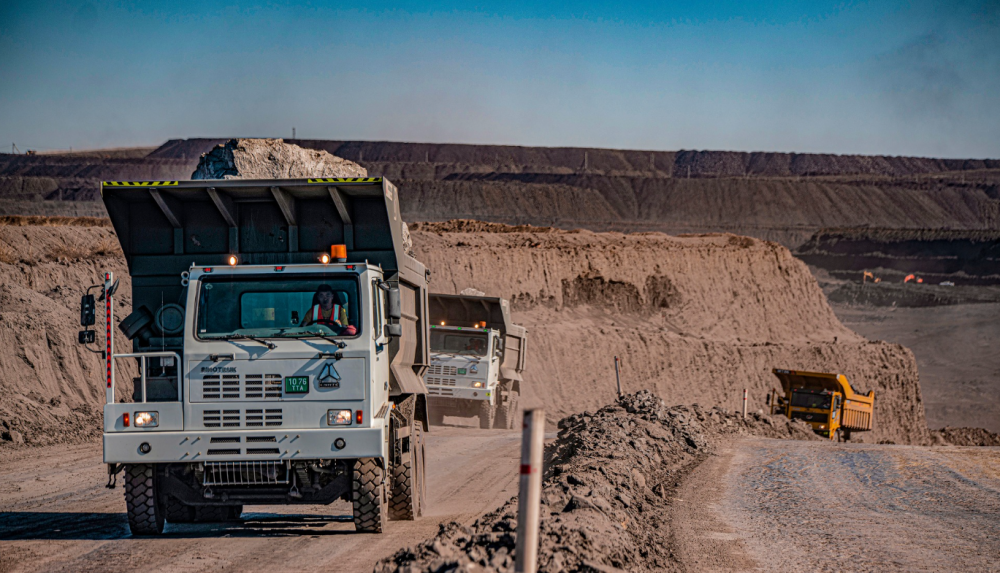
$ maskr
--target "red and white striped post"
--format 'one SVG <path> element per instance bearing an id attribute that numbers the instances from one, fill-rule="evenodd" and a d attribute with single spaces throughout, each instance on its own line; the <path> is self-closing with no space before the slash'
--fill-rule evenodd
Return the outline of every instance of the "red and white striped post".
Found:
<path id="1" fill-rule="evenodd" d="M 520 473 L 517 535 L 515 553 L 515 573 L 535 573 L 537 569 L 542 462 L 544 431 L 545 424 L 544 411 L 540 409 L 524 411 Z"/>
<path id="2" fill-rule="evenodd" d="M 104 293 L 106 318 L 106 348 L 105 352 L 106 366 L 106 403 L 114 403 L 115 399 L 114 377 L 113 332 L 113 309 L 111 289 L 114 283 L 112 272 L 105 272 Z"/>
<path id="3" fill-rule="evenodd" d="M 742 417 L 745 419 L 747 415 L 748 397 L 748 390 L 744 388 L 743 392 L 742 413 Z"/>

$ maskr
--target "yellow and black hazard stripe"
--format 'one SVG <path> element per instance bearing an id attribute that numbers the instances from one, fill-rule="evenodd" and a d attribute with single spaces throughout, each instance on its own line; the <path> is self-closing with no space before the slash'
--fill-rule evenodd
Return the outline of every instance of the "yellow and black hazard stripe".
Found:
<path id="1" fill-rule="evenodd" d="M 307 179 L 307 183 L 372 183 L 381 182 L 383 178 L 377 177 L 375 178 L 313 178 Z"/>
<path id="2" fill-rule="evenodd" d="M 108 181 L 103 182 L 103 186 L 116 187 L 151 187 L 174 186 L 178 186 L 178 181 Z"/>

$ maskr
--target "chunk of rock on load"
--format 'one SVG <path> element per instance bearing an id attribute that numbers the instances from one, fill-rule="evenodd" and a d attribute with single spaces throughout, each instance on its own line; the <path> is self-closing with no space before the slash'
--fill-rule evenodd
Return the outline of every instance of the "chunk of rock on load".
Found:
<path id="1" fill-rule="evenodd" d="M 198 167 L 192 175 L 192 179 L 267 179 L 367 177 L 367 170 L 360 165 L 333 155 L 325 151 L 306 149 L 285 142 L 281 139 L 233 139 L 219 145 L 201 157 Z"/>

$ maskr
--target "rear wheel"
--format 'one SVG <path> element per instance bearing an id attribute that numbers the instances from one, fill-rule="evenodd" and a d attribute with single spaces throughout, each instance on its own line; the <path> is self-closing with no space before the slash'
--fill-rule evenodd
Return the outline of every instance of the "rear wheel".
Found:
<path id="1" fill-rule="evenodd" d="M 494 424 L 496 409 L 489 401 L 484 400 L 479 402 L 479 406 L 478 416 L 481 429 L 493 429 Z"/>
<path id="2" fill-rule="evenodd" d="M 358 532 L 383 533 L 387 519 L 387 512 L 388 498 L 386 488 L 386 477 L 384 468 L 380 466 L 375 458 L 362 458 L 354 461 L 352 476 L 352 492 L 353 520 Z"/>
<path id="3" fill-rule="evenodd" d="M 411 433 L 402 448 L 398 463 L 393 466 L 392 493 L 389 510 L 389 517 L 394 520 L 412 520 L 420 515 L 423 501 L 422 490 L 423 477 L 422 472 L 423 464 L 422 445 L 423 441 L 421 428 L 418 422 L 411 429 Z"/>
<path id="4" fill-rule="evenodd" d="M 155 467 L 151 464 L 132 464 L 125 467 L 125 494 L 129 527 L 132 535 L 154 535 L 162 533 L 164 525 L 164 513 L 156 489 Z"/>
<path id="5" fill-rule="evenodd" d="M 164 515 L 167 522 L 172 523 L 191 523 L 195 521 L 195 507 L 184 504 L 176 498 L 172 496 L 166 496 L 162 503 L 164 510 Z"/>

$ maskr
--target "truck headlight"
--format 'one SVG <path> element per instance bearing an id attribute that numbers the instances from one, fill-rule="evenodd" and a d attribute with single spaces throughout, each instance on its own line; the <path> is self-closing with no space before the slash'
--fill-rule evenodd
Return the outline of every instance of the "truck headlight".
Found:
<path id="1" fill-rule="evenodd" d="M 327 419 L 328 425 L 350 425 L 352 421 L 352 410 L 328 410 Z"/>
<path id="2" fill-rule="evenodd" d="M 482 381 L 474 381 L 472 385 L 473 388 L 483 388 L 484 384 Z"/>
<path id="3" fill-rule="evenodd" d="M 134 427 L 158 427 L 158 412 L 153 411 L 134 412 Z"/>

